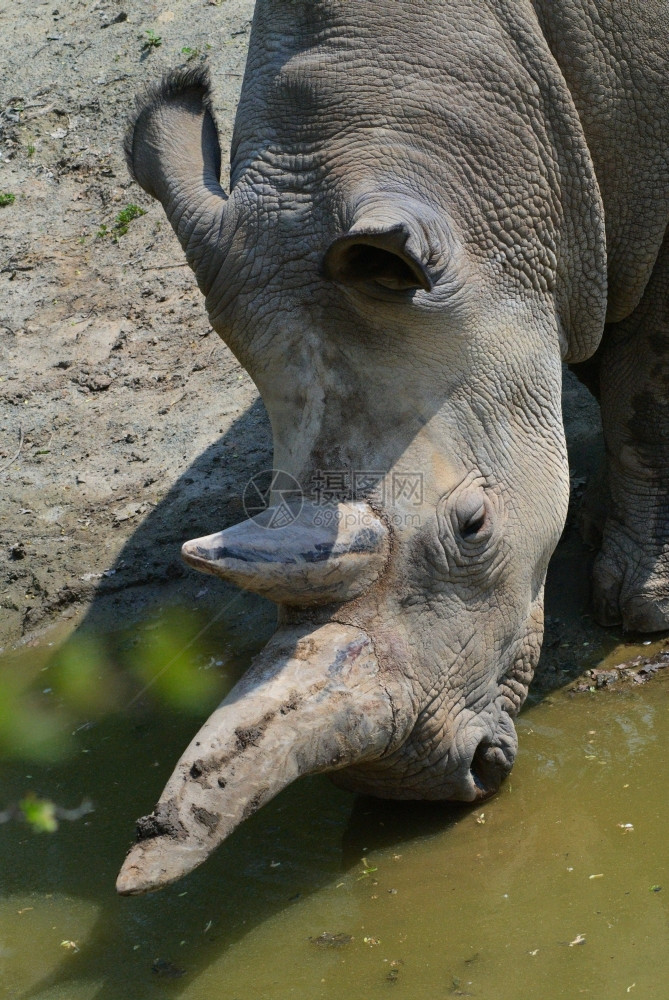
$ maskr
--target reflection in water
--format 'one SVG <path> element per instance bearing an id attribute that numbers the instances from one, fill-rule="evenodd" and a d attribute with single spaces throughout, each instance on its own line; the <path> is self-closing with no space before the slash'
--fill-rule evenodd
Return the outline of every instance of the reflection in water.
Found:
<path id="1" fill-rule="evenodd" d="M 152 622 L 121 637 L 115 646 L 71 648 L 54 660 L 51 650 L 27 649 L 3 663 L 3 691 L 14 699 L 0 720 L 5 762 L 0 770 L 0 808 L 32 791 L 69 808 L 90 797 L 96 811 L 49 834 L 35 834 L 14 821 L 1 826 L 0 970 L 3 996 L 77 1000 L 148 1000 L 168 994 L 186 1000 L 273 1000 L 394 996 L 444 998 L 468 995 L 499 1000 L 575 997 L 660 996 L 668 975 L 666 838 L 669 804 L 663 790 L 669 782 L 669 678 L 623 693 L 555 693 L 520 719 L 521 752 L 513 774 L 496 799 L 476 808 L 376 802 L 339 791 L 324 777 L 303 778 L 243 825 L 203 868 L 156 896 L 119 900 L 113 884 L 136 818 L 150 809 L 195 728 L 246 664 L 222 629 L 178 656 L 200 625 L 171 615 L 170 622 Z M 28 733 L 33 712 L 37 737 Z"/>

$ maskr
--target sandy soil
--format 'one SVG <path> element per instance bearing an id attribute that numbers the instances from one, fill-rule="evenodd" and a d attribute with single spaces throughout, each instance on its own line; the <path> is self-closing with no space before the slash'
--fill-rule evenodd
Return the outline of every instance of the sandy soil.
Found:
<path id="1" fill-rule="evenodd" d="M 112 625 L 143 613 L 155 601 L 199 601 L 205 608 L 218 608 L 227 588 L 184 569 L 177 554 L 181 541 L 240 520 L 242 488 L 252 474 L 271 465 L 269 430 L 253 384 L 208 325 L 200 293 L 161 210 L 127 177 L 121 141 L 135 92 L 170 67 L 206 58 L 212 72 L 224 148 L 228 143 L 243 69 L 253 0 L 175 0 L 167 7 L 148 2 L 52 0 L 48 3 L 18 1 L 0 13 L 4 88 L 0 98 L 0 190 L 16 196 L 0 213 L 0 647 L 24 640 L 68 617 L 79 617 L 93 603 L 98 619 Z M 555 677 L 575 666 L 586 642 L 599 647 L 607 637 L 588 620 L 587 556 L 572 526 L 554 559 L 550 580 L 545 671 Z M 600 447 L 597 408 L 587 393 L 570 378 L 565 401 L 577 495 L 591 472 Z M 118 213 L 133 203 L 146 211 L 121 235 L 115 227 Z"/>

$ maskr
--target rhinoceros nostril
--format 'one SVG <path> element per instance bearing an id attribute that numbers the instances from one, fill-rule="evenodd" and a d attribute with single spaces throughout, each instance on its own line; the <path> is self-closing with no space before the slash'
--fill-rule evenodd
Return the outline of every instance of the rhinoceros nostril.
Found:
<path id="1" fill-rule="evenodd" d="M 479 744 L 474 754 L 470 768 L 472 777 L 477 788 L 481 794 L 482 798 L 490 796 L 497 792 L 503 780 L 510 771 L 512 762 L 508 760 L 501 748 L 491 743 L 489 739 L 484 738 Z"/>

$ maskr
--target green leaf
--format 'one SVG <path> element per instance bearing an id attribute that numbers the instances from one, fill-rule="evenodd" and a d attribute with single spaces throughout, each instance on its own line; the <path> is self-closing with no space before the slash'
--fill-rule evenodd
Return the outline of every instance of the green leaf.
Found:
<path id="1" fill-rule="evenodd" d="M 34 833 L 52 833 L 58 830 L 59 825 L 56 816 L 56 806 L 51 800 L 39 798 L 32 793 L 28 793 L 19 803 L 19 808 L 25 820 L 30 826 Z"/>

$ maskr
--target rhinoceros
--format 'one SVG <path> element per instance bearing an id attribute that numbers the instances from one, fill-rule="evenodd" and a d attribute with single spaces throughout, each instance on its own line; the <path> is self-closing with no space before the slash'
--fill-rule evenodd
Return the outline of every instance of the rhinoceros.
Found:
<path id="1" fill-rule="evenodd" d="M 496 792 L 518 751 L 514 724 L 541 650 L 545 571 L 566 519 L 569 477 L 561 410 L 561 363 L 575 364 L 600 395 L 608 458 L 607 511 L 598 526 L 601 546 L 595 567 L 594 602 L 600 621 L 648 631 L 669 627 L 669 348 L 668 285 L 669 7 L 661 0 L 257 0 L 232 147 L 229 195 L 219 186 L 221 155 L 206 71 L 175 71 L 140 99 L 126 145 L 131 173 L 162 204 L 204 294 L 210 322 L 252 377 L 270 415 L 277 477 L 269 508 L 239 525 L 184 544 L 188 563 L 273 599 L 279 607 L 277 633 L 186 749 L 152 814 L 143 818 L 118 880 L 120 893 L 140 893 L 168 884 L 200 864 L 235 827 L 299 775 L 328 771 L 343 788 L 388 798 L 478 801 Z"/>

